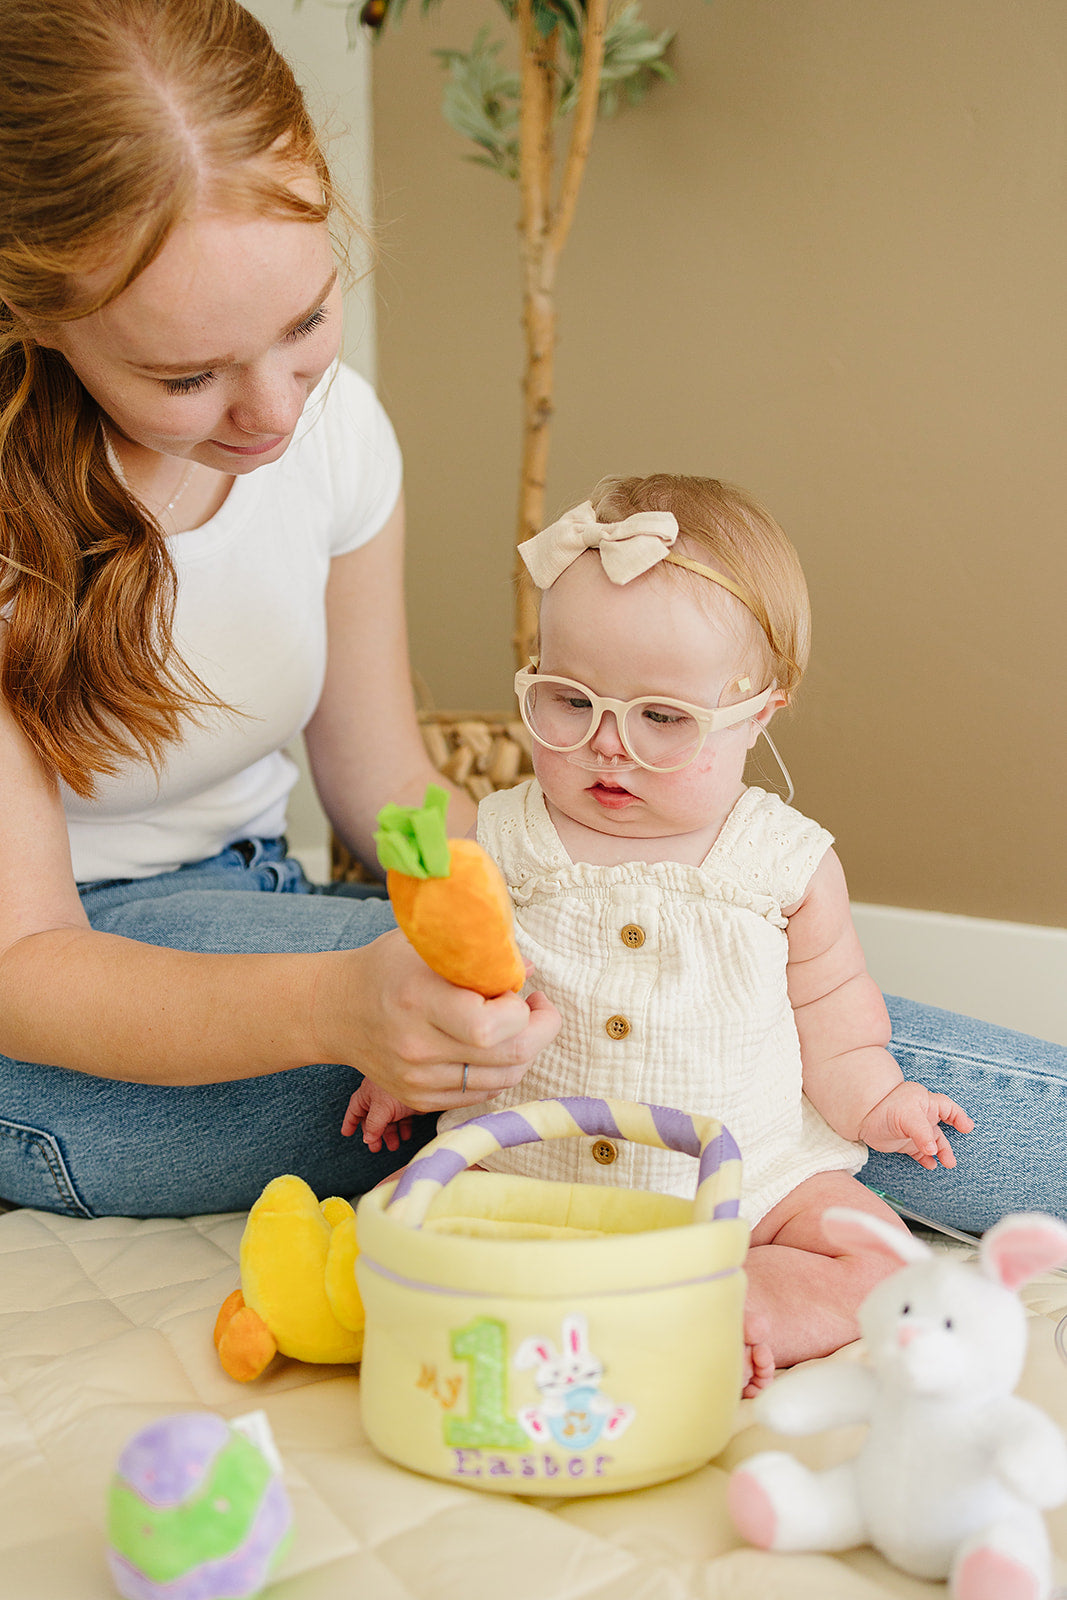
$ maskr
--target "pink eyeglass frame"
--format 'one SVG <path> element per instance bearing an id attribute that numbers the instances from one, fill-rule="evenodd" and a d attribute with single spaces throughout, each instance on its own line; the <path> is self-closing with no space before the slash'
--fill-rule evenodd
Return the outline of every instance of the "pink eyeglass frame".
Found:
<path id="1" fill-rule="evenodd" d="M 753 697 L 726 707 L 703 708 L 665 696 L 645 695 L 626 701 L 596 695 L 583 684 L 554 674 L 539 678 L 537 661 L 532 661 L 528 667 L 518 671 L 513 681 L 522 719 L 532 737 L 542 746 L 557 753 L 570 753 L 587 744 L 600 727 L 605 712 L 611 712 L 615 717 L 620 740 L 629 757 L 642 769 L 654 772 L 672 772 L 681 770 L 692 762 L 700 752 L 708 735 L 750 719 L 765 707 L 776 687 L 774 683 Z M 632 749 L 624 731 L 626 713 L 642 704 L 654 704 L 683 712 L 696 722 L 700 736 L 691 754 L 683 761 L 668 767 L 651 765 L 640 758 Z M 527 714 L 526 703 L 528 692 L 539 682 L 556 682 L 577 690 L 590 701 L 592 721 L 590 730 L 584 738 L 573 744 L 560 746 L 549 743 L 535 731 Z"/>

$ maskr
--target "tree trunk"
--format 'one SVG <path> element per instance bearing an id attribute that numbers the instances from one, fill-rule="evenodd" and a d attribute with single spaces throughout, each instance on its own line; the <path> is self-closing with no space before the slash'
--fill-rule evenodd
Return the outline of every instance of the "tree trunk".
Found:
<path id="1" fill-rule="evenodd" d="M 517 542 L 530 538 L 543 526 L 546 478 L 552 414 L 556 318 L 554 298 L 557 263 L 572 221 L 595 122 L 604 45 L 607 0 L 587 0 L 580 89 L 557 203 L 553 207 L 554 135 L 558 93 L 556 67 L 558 29 L 545 39 L 534 26 L 531 0 L 518 0 L 521 57 L 520 154 L 522 309 L 525 344 L 523 391 L 523 424 Z M 523 667 L 536 650 L 537 610 L 533 588 L 521 559 L 516 557 L 516 616 L 513 640 L 517 667 Z"/>

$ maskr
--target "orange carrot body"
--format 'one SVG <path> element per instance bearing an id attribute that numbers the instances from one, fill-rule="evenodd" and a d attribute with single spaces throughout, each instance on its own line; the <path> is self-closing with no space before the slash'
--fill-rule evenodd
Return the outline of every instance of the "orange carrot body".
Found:
<path id="1" fill-rule="evenodd" d="M 449 839 L 450 857 L 449 876 L 418 878 L 396 870 L 387 871 L 387 886 L 397 923 L 424 961 L 449 982 L 490 997 L 522 989 L 526 969 L 514 938 L 512 906 L 504 879 L 489 855 L 474 840 Z"/>

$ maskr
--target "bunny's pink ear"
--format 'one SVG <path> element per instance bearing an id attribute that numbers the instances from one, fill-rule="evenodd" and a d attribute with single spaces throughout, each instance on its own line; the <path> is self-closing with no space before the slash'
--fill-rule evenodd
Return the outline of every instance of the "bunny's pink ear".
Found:
<path id="1" fill-rule="evenodd" d="M 585 1317 L 578 1312 L 564 1318 L 562 1326 L 565 1349 L 570 1355 L 575 1357 L 585 1354 L 587 1346 L 587 1325 Z"/>
<path id="2" fill-rule="evenodd" d="M 907 1264 L 925 1260 L 931 1253 L 928 1247 L 905 1228 L 865 1211 L 851 1208 L 834 1207 L 826 1210 L 821 1219 L 824 1232 L 832 1244 L 849 1248 L 877 1249 Z"/>
<path id="3" fill-rule="evenodd" d="M 524 1340 L 517 1351 L 514 1364 L 520 1370 L 534 1366 L 539 1362 L 543 1364 L 552 1361 L 555 1356 L 554 1348 L 550 1341 L 531 1336 Z"/>
<path id="4" fill-rule="evenodd" d="M 1067 1226 L 1053 1217 L 1040 1213 L 1019 1213 L 1004 1218 L 985 1234 L 980 1244 L 980 1259 L 982 1272 L 1009 1289 L 1015 1290 L 1041 1273 L 1067 1262 Z"/>

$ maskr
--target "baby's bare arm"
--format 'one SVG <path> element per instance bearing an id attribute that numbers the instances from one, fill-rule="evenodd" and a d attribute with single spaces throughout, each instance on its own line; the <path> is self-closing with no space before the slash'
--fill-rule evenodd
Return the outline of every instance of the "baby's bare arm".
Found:
<path id="1" fill-rule="evenodd" d="M 892 1033 L 884 1001 L 868 970 L 851 915 L 845 878 L 837 855 L 830 849 L 818 867 L 802 901 L 784 912 L 788 918 L 788 991 L 799 1036 L 805 1093 L 831 1126 L 844 1137 L 856 1141 L 863 1120 L 875 1105 L 903 1081 L 901 1070 L 886 1048 Z"/>
<path id="2" fill-rule="evenodd" d="M 869 974 L 851 915 L 843 870 L 831 850 L 817 869 L 804 900 L 787 910 L 789 951 L 787 982 L 800 1042 L 805 1093 L 831 1126 L 845 1138 L 862 1141 L 874 1149 L 908 1155 L 926 1168 L 955 1166 L 955 1157 L 940 1124 L 946 1123 L 965 1133 L 974 1126 L 966 1112 L 945 1095 L 928 1091 L 922 1084 L 906 1081 L 887 1048 L 891 1027 L 882 996 Z"/>

